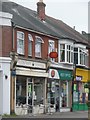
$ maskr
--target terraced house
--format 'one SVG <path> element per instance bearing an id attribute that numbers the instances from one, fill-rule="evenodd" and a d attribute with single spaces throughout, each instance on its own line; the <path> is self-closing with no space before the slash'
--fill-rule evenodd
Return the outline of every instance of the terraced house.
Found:
<path id="1" fill-rule="evenodd" d="M 35 114 L 50 112 L 55 112 L 59 111 L 59 112 L 75 110 L 83 110 L 87 109 L 86 102 L 88 98 L 88 89 L 85 89 L 84 87 L 89 79 L 88 75 L 89 67 L 89 47 L 90 45 L 87 39 L 81 34 L 74 29 L 70 27 L 62 21 L 51 17 L 45 14 L 45 10 L 46 4 L 41 1 L 37 2 L 37 11 L 32 10 L 15 3 L 8 1 L 0 3 L 2 6 L 2 11 L 0 11 L 0 30 L 2 31 L 0 35 L 1 36 L 0 45 L 0 103 L 0 114 L 9 114 L 14 112 L 17 114 L 26 114 L 30 113 Z"/>

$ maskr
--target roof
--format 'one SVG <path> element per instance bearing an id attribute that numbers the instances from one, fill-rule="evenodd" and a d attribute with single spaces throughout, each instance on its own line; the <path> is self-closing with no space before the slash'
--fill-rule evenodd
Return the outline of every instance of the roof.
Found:
<path id="1" fill-rule="evenodd" d="M 61 39 L 65 38 L 63 39 L 70 39 L 80 43 L 88 44 L 88 40 L 81 34 L 66 24 L 62 21 L 51 17 L 46 15 L 45 21 L 41 21 L 38 16 L 37 13 L 37 12 L 22 6 L 13 2 L 9 1 L 10 2 L 3 2 L 2 5 L 2 11 L 4 12 L 8 12 L 12 14 L 13 14 L 12 22 L 17 25 L 28 29 L 43 33 L 47 35 L 50 35 L 58 38 L 58 39 L 62 38 Z"/>

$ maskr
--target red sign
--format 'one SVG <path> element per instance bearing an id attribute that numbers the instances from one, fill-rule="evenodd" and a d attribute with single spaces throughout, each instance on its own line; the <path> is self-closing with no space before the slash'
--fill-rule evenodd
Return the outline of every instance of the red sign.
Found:
<path id="1" fill-rule="evenodd" d="M 52 58 L 57 58 L 58 56 L 57 52 L 53 52 L 55 51 L 51 52 L 50 51 L 49 57 Z"/>
<path id="2" fill-rule="evenodd" d="M 53 69 L 51 72 L 51 76 L 54 77 L 55 75 L 55 71 Z"/>

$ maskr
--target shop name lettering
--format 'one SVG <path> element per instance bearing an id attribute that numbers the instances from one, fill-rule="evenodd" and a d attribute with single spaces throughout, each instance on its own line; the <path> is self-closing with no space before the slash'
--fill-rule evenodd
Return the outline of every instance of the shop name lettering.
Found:
<path id="1" fill-rule="evenodd" d="M 71 74 L 69 74 L 61 73 L 61 77 L 71 77 Z"/>

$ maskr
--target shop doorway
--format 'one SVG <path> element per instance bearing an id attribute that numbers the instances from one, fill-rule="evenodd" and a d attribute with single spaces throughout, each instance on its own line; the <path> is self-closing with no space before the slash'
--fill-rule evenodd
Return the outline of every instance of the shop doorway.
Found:
<path id="1" fill-rule="evenodd" d="M 33 113 L 33 85 L 32 78 L 27 78 L 23 76 L 17 76 L 16 83 L 16 98 L 15 96 L 16 100 L 16 110 L 15 110 L 17 115 L 23 115 L 21 114 L 25 115 L 23 114 Z"/>
<path id="2" fill-rule="evenodd" d="M 34 106 L 33 99 L 33 82 L 31 78 L 27 78 L 27 101 L 28 111 L 26 112 L 31 113 L 33 113 L 33 104 Z"/>
<path id="3" fill-rule="evenodd" d="M 60 110 L 60 81 L 58 80 L 48 80 L 48 88 L 47 89 L 48 93 L 47 91 L 48 104 L 49 104 L 48 108 L 48 112 L 56 112 Z"/>

